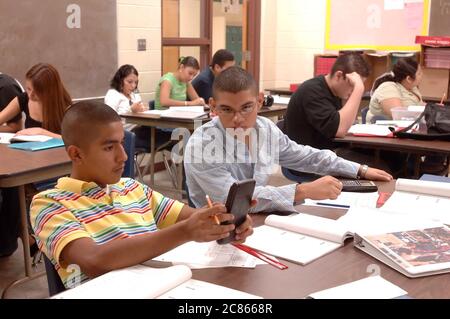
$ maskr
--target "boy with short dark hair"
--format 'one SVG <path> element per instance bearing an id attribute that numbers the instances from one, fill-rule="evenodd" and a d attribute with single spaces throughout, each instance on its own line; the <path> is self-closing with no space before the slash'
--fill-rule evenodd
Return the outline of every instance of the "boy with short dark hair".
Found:
<path id="1" fill-rule="evenodd" d="M 118 268 L 122 268 L 138 264 L 153 258 L 188 241 L 211 241 L 227 237 L 235 225 L 217 225 L 212 217 L 217 216 L 220 222 L 232 220 L 233 215 L 226 213 L 226 208 L 219 204 L 209 209 L 193 209 L 178 201 L 167 198 L 146 186 L 134 180 L 121 177 L 127 156 L 122 145 L 124 138 L 123 128 L 120 116 L 111 108 L 103 103 L 85 101 L 72 105 L 65 114 L 62 124 L 62 137 L 73 166 L 71 176 L 59 179 L 56 188 L 40 193 L 34 197 L 31 207 L 31 223 L 38 239 L 40 249 L 49 257 L 59 274 L 63 282 L 67 287 L 69 277 L 68 266 L 73 264 L 81 267 L 80 282 Z M 236 241 L 244 241 L 252 232 L 250 217 L 237 230 Z"/>
<path id="2" fill-rule="evenodd" d="M 235 59 L 233 53 L 225 49 L 219 49 L 213 56 L 211 64 L 200 73 L 197 77 L 192 80 L 192 84 L 198 95 L 203 98 L 206 103 L 209 104 L 209 101 L 212 96 L 212 89 L 214 80 L 216 76 L 229 67 L 235 65 Z"/>
<path id="3" fill-rule="evenodd" d="M 386 172 L 340 158 L 334 153 L 328 150 L 320 150 L 307 146 L 300 145 L 290 139 L 269 119 L 258 116 L 258 111 L 261 107 L 264 96 L 262 92 L 258 94 L 256 82 L 248 72 L 238 67 L 231 67 L 219 74 L 214 83 L 211 110 L 219 115 L 195 131 L 188 141 L 184 158 L 187 184 L 191 200 L 198 208 L 206 203 L 204 199 L 206 193 L 217 202 L 224 202 L 230 186 L 236 181 L 252 178 L 256 180 L 254 196 L 258 204 L 253 208 L 253 212 L 292 211 L 294 204 L 301 202 L 305 199 L 335 199 L 341 193 L 342 183 L 332 176 L 325 176 L 313 182 L 275 187 L 266 184 L 275 164 L 297 170 L 316 174 L 341 176 L 353 178 L 359 177 L 367 179 L 388 181 L 393 178 Z"/>

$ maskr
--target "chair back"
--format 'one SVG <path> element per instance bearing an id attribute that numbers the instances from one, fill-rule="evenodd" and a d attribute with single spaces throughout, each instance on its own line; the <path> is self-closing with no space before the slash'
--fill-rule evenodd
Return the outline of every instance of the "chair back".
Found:
<path id="1" fill-rule="evenodd" d="M 370 107 L 363 107 L 365 108 L 361 109 L 361 114 L 362 124 L 366 124 L 366 119 L 369 108 Z"/>
<path id="2" fill-rule="evenodd" d="M 45 254 L 43 254 L 43 256 L 45 267 L 49 292 L 49 296 L 53 296 L 54 295 L 62 292 L 66 290 L 65 286 L 64 286 L 60 277 L 50 260 L 49 260 Z"/>
<path id="3" fill-rule="evenodd" d="M 154 110 L 155 108 L 155 101 L 153 100 L 151 100 L 147 103 L 149 103 L 149 110 Z"/>
<path id="4" fill-rule="evenodd" d="M 124 130 L 125 138 L 124 148 L 128 158 L 125 164 L 124 173 L 123 171 L 122 177 L 125 177 L 134 178 L 134 169 L 135 163 L 134 165 L 135 157 L 135 133 L 130 131 Z"/>
<path id="5" fill-rule="evenodd" d="M 282 119 L 278 121 L 277 124 L 276 124 L 279 129 L 284 133 L 286 133 L 285 130 L 286 130 L 285 125 L 285 119 Z"/>

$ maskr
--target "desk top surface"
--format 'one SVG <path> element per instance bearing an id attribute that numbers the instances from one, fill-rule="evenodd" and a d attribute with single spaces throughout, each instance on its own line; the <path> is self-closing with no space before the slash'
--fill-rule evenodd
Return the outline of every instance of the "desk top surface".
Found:
<path id="1" fill-rule="evenodd" d="M 450 274 L 444 274 L 412 279 L 405 276 L 354 247 L 352 241 L 348 240 L 343 247 L 304 266 L 281 260 L 290 267 L 286 270 L 280 270 L 269 265 L 259 265 L 255 269 L 233 268 L 226 268 L 193 270 L 193 278 L 212 282 L 267 298 L 303 298 L 314 292 L 340 285 L 367 277 L 376 272 L 386 279 L 405 290 L 414 298 L 450 298 Z M 318 207 L 298 206 L 297 211 L 334 219 L 343 215 L 346 211 L 330 208 Z M 379 183 L 380 191 L 393 192 L 395 182 Z M 262 225 L 267 214 L 253 214 L 254 225 Z M 275 186 L 278 183 L 270 183 Z"/>
<path id="2" fill-rule="evenodd" d="M 70 165 L 70 160 L 66 152 L 64 147 L 61 147 L 33 152 L 20 150 L 11 149 L 6 145 L 0 144 L 1 163 L 0 168 L 0 179 L 6 177 L 32 172 L 58 166 Z"/>
<path id="3" fill-rule="evenodd" d="M 365 137 L 348 135 L 342 138 L 335 138 L 334 141 L 340 143 L 344 143 L 358 145 L 364 145 L 369 147 L 373 147 L 385 149 L 393 149 L 402 151 L 419 152 L 432 152 L 445 153 L 450 154 L 450 142 L 446 141 L 440 141 L 436 140 L 432 141 L 427 141 L 410 139 L 398 138 L 372 137 Z"/>

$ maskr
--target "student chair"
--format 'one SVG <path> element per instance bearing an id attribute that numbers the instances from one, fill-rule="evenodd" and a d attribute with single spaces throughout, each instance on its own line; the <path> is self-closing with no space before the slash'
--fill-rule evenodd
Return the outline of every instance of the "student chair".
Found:
<path id="1" fill-rule="evenodd" d="M 173 141 L 166 135 L 169 135 L 160 129 L 156 128 L 157 142 L 161 143 L 160 145 L 156 145 L 155 153 L 162 152 L 163 162 L 171 180 L 172 184 L 174 188 L 178 188 L 177 172 L 176 165 L 171 161 L 169 156 L 167 155 L 166 151 L 170 152 L 173 147 L 178 141 Z M 143 177 L 149 169 L 152 161 L 148 161 L 143 171 L 137 170 L 139 175 L 140 180 L 143 181 Z M 149 104 L 149 109 L 154 111 L 155 107 L 155 101 L 150 99 Z M 149 150 L 142 149 L 138 149 L 138 154 L 148 153 Z M 136 165 L 140 167 L 143 159 L 143 155 L 141 159 Z"/>
<path id="2" fill-rule="evenodd" d="M 43 254 L 43 257 L 44 261 L 48 287 L 49 292 L 49 296 L 53 296 L 54 295 L 62 292 L 66 290 L 66 289 L 59 275 L 51 262 L 45 254 Z"/>
<path id="3" fill-rule="evenodd" d="M 367 114 L 369 110 L 369 107 L 364 107 L 366 108 L 361 109 L 361 120 L 362 124 L 367 124 L 366 120 Z M 372 124 L 376 123 L 377 120 L 385 120 L 389 119 L 385 116 L 383 115 L 376 115 L 374 116 L 373 116 L 370 122 L 370 124 Z"/>
<path id="4" fill-rule="evenodd" d="M 281 167 L 282 174 L 288 179 L 295 182 L 300 183 L 309 182 L 321 177 L 321 176 L 315 174 L 307 173 L 300 173 L 300 172 L 296 174 L 292 173 L 290 169 L 283 167 Z M 283 119 L 277 122 L 277 126 L 285 135 L 286 133 L 285 120 Z"/>
<path id="5" fill-rule="evenodd" d="M 122 176 L 125 177 L 134 178 L 135 174 L 134 170 L 139 168 L 135 166 L 135 158 L 136 154 L 135 145 L 135 133 L 134 133 L 130 131 L 124 130 L 124 136 L 125 134 L 124 143 L 124 148 L 128 158 L 126 162 L 125 161 L 125 166 L 124 171 Z"/>

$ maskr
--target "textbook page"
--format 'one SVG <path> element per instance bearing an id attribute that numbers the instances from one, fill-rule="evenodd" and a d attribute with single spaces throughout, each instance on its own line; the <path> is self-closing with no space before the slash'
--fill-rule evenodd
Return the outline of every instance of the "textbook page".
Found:
<path id="1" fill-rule="evenodd" d="M 393 232 L 366 236 L 355 235 L 355 246 L 377 259 L 409 277 L 417 277 L 449 272 L 450 270 L 450 230 L 447 226 L 440 225 L 440 226 L 428 228 L 429 227 L 411 228 L 410 230 Z"/>
<path id="2" fill-rule="evenodd" d="M 170 262 L 174 264 L 181 264 L 190 266 L 194 269 L 202 268 L 225 267 L 233 267 L 254 268 L 257 264 L 262 264 L 258 259 L 240 250 L 229 244 L 225 245 L 219 245 L 214 241 L 205 243 L 189 242 L 179 246 L 174 249 L 159 256 L 153 259 L 157 261 Z"/>
<path id="3" fill-rule="evenodd" d="M 366 278 L 328 289 L 310 294 L 308 297 L 314 299 L 390 299 L 402 296 L 407 295 L 407 292 L 399 287 L 379 276 L 371 276 Z"/>
<path id="4" fill-rule="evenodd" d="M 306 199 L 303 205 L 314 206 L 327 206 L 340 209 L 347 209 L 351 207 L 364 207 L 375 208 L 377 204 L 377 200 L 379 195 L 378 192 L 367 193 L 349 192 L 341 192 L 337 199 L 333 200 L 330 199 L 326 200 L 316 200 Z"/>
<path id="5" fill-rule="evenodd" d="M 52 137 L 44 135 L 18 135 L 15 133 L 0 133 L 0 144 L 9 144 L 13 142 L 44 142 L 48 141 L 53 138 Z"/>
<path id="6" fill-rule="evenodd" d="M 210 283 L 193 279 L 191 279 L 158 297 L 157 299 L 262 299 L 261 297 L 243 292 L 241 291 Z"/>
<path id="7" fill-rule="evenodd" d="M 415 180 L 399 179 L 396 183 L 396 190 L 382 207 L 383 210 L 406 214 L 406 215 L 426 218 L 450 225 L 450 184 L 430 181 L 419 181 Z"/>
<path id="8" fill-rule="evenodd" d="M 66 291 L 53 297 L 55 299 L 142 299 L 155 298 L 186 281 L 190 279 L 192 275 L 191 271 L 188 267 L 181 265 L 173 266 L 166 268 L 153 268 L 141 265 L 137 265 L 123 269 L 112 271 L 89 281 L 77 287 Z"/>
<path id="9" fill-rule="evenodd" d="M 266 218 L 264 226 L 256 227 L 253 235 L 248 237 L 246 241 L 247 245 L 253 248 L 278 257 L 302 264 L 306 264 L 342 246 L 345 239 L 351 235 L 346 229 L 333 220 L 305 214 L 295 214 L 288 216 L 283 216 L 271 215 Z"/>

